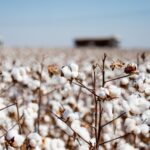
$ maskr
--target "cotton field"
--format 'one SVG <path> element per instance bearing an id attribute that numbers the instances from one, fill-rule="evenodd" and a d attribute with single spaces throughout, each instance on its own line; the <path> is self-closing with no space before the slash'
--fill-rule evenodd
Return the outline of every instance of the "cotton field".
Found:
<path id="1" fill-rule="evenodd" d="M 29 49 L 8 49 L 1 51 L 0 74 L 1 83 L 0 84 L 0 150 L 149 150 L 150 148 L 150 64 L 148 52 L 122 52 L 114 50 L 110 51 L 92 50 L 60 50 L 43 50 L 39 49 L 38 51 Z"/>

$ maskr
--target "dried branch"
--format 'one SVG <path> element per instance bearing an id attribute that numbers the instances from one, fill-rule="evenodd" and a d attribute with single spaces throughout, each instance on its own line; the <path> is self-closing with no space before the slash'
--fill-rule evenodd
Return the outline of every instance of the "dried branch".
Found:
<path id="1" fill-rule="evenodd" d="M 130 134 L 131 133 L 127 133 L 127 134 L 120 136 L 110 140 L 104 142 L 99 144 L 99 145 L 103 145 L 107 143 L 111 142 L 118 139 L 123 138 Z"/>
<path id="2" fill-rule="evenodd" d="M 0 111 L 4 110 L 12 106 L 16 105 L 16 103 L 12 103 L 14 104 L 11 104 L 5 107 L 0 109 Z"/>
<path id="3" fill-rule="evenodd" d="M 101 126 L 102 128 L 109 124 L 113 122 L 119 118 L 126 114 L 126 112 L 124 112 L 117 117 L 112 120 Z"/>
<path id="4" fill-rule="evenodd" d="M 105 61 L 107 56 L 104 52 L 104 57 L 102 61 L 102 87 L 104 87 L 105 83 Z"/>
<path id="5" fill-rule="evenodd" d="M 128 77 L 134 74 L 128 74 L 126 75 L 120 76 L 112 79 L 106 80 L 105 83 L 116 80 L 123 78 Z"/>

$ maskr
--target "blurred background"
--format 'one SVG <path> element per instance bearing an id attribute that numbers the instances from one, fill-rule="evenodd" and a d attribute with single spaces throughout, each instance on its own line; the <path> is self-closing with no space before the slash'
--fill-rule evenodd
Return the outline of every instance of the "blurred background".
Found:
<path id="1" fill-rule="evenodd" d="M 121 40 L 121 46 L 129 48 L 150 48 L 150 1 L 148 0 L 127 0 L 123 1 L 117 0 L 110 1 L 110 0 L 48 0 L 27 0 L 23 1 L 17 0 L 9 1 L 11 0 L 4 0 L 0 2 L 0 41 L 9 46 L 15 46 L 46 47 L 73 47 L 73 39 L 80 37 L 91 37 L 116 36 Z"/>

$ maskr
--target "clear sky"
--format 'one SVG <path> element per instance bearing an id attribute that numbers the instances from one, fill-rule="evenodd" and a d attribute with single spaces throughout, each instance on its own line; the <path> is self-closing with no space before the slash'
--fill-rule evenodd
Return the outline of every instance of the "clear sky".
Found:
<path id="1" fill-rule="evenodd" d="M 84 0 L 0 0 L 0 36 L 3 37 L 5 44 L 10 45 L 17 46 L 47 46 L 52 47 L 69 46 L 73 46 L 73 39 L 76 37 L 81 37 L 90 36 L 94 37 L 101 36 L 117 35 L 121 37 L 122 45 L 128 47 L 143 47 L 150 48 L 150 0 Z"/>

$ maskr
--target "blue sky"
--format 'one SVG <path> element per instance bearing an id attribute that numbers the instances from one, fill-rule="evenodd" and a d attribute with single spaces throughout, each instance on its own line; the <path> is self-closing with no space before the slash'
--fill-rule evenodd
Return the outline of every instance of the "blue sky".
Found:
<path id="1" fill-rule="evenodd" d="M 121 44 L 126 47 L 143 47 L 150 48 L 150 0 L 123 0 L 125 1 L 117 0 L 55 0 L 0 0 L 0 36 L 2 36 L 6 44 L 12 46 L 47 46 L 51 47 L 72 46 L 73 44 L 73 39 L 76 37 L 86 37 L 84 36 L 92 37 L 115 35 L 118 35 L 121 39 Z"/>

